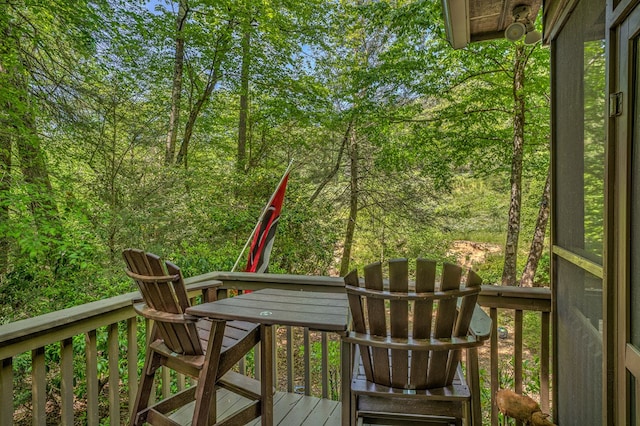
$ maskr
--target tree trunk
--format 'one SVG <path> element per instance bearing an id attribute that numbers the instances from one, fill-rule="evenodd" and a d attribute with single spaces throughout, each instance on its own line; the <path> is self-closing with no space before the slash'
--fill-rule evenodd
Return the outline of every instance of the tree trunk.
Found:
<path id="1" fill-rule="evenodd" d="M 8 263 L 10 246 L 10 242 L 7 231 L 9 224 L 9 195 L 11 187 L 11 152 L 12 148 L 11 141 L 13 132 L 11 123 L 7 112 L 11 110 L 11 102 L 6 95 L 0 95 L 0 207 L 0 274 L 5 274 L 8 270 Z M 3 45 L 0 49 L 2 56 L 8 55 L 9 52 L 7 40 L 9 39 L 9 26 L 0 29 L 0 33 L 5 41 Z M 9 78 L 8 71 L 0 60 L 0 85 L 3 86 L 8 83 Z M 6 5 L 0 9 L 2 13 L 6 13 Z"/>
<path id="2" fill-rule="evenodd" d="M 358 182 L 358 144 L 354 127 L 352 127 L 350 134 L 350 144 L 349 148 L 350 160 L 350 211 L 347 226 L 341 263 L 340 271 L 340 275 L 344 276 L 348 274 L 350 265 L 350 259 L 355 231 L 358 209 L 358 199 L 359 195 Z"/>
<path id="3" fill-rule="evenodd" d="M 187 157 L 190 140 L 193 134 L 195 123 L 203 106 L 209 99 L 219 79 L 219 72 L 222 61 L 228 49 L 230 38 L 228 32 L 220 35 L 216 43 L 216 47 L 215 52 L 209 72 L 207 82 L 204 90 L 202 94 L 198 99 L 190 112 L 188 120 L 186 124 L 182 142 L 180 148 L 175 164 L 184 164 L 185 169 L 188 169 Z M 231 21 L 225 30 L 230 33 L 232 26 Z"/>
<path id="4" fill-rule="evenodd" d="M 190 113 L 186 124 L 182 142 L 181 145 L 180 150 L 176 159 L 176 164 L 184 164 L 186 170 L 188 167 L 187 156 L 189 143 L 192 136 L 195 125 L 195 123 L 204 104 L 209 98 L 218 80 L 218 68 L 219 64 L 215 64 L 216 68 L 211 70 L 209 80 L 201 97 L 197 101 Z"/>
<path id="5" fill-rule="evenodd" d="M 327 176 L 318 187 L 314 193 L 309 200 L 309 204 L 312 204 L 319 195 L 323 189 L 331 180 L 336 175 L 340 168 L 345 147 L 347 146 L 353 123 L 353 120 L 350 120 L 347 129 L 345 133 L 339 150 L 337 159 L 334 167 Z"/>
<path id="6" fill-rule="evenodd" d="M 19 89 L 23 95 L 23 99 L 19 99 L 19 105 L 12 106 L 19 120 L 16 124 L 16 133 L 15 142 L 26 191 L 29 197 L 30 209 L 36 229 L 40 238 L 45 242 L 45 261 L 52 263 L 58 259 L 57 247 L 60 241 L 62 226 L 55 201 L 44 151 L 42 149 L 36 127 L 35 112 L 28 97 L 26 81 L 21 81 Z"/>
<path id="7" fill-rule="evenodd" d="M 5 274 L 8 270 L 9 262 L 10 240 L 7 232 L 9 224 L 9 195 L 11 187 L 11 134 L 9 124 L 3 117 L 0 120 L 0 201 L 0 239 L 0 274 Z M 2 102 L 1 106 L 6 112 L 9 108 L 7 102 Z M 0 64 L 0 74 L 2 71 Z"/>
<path id="8" fill-rule="evenodd" d="M 180 109 L 184 60 L 184 36 L 183 32 L 188 12 L 188 8 L 186 0 L 180 0 L 178 13 L 176 23 L 176 43 L 174 63 L 174 71 L 171 101 L 171 109 L 169 121 L 169 129 L 166 143 L 165 164 L 169 165 L 173 163 L 175 153 L 177 138 Z"/>
<path id="9" fill-rule="evenodd" d="M 502 285 L 517 286 L 516 274 L 518 242 L 519 238 L 521 207 L 521 191 L 525 117 L 525 101 L 524 88 L 526 57 L 525 45 L 517 44 L 514 62 L 513 91 L 514 106 L 513 121 L 513 148 L 510 185 L 511 183 L 510 202 L 505 250 L 504 268 L 502 278 Z"/>
<path id="10" fill-rule="evenodd" d="M 249 77 L 250 55 L 250 34 L 249 23 L 245 22 L 243 31 L 242 46 L 241 82 L 240 105 L 238 129 L 237 164 L 237 171 L 245 171 L 246 157 L 247 129 L 249 105 Z M 248 17 L 245 19 L 248 21 Z"/>
<path id="11" fill-rule="evenodd" d="M 531 287 L 535 286 L 534 279 L 544 246 L 544 240 L 549 214 L 550 180 L 550 169 L 547 175 L 535 228 L 534 235 L 529 253 L 527 262 L 522 275 L 520 285 L 522 287 Z"/>
<path id="12" fill-rule="evenodd" d="M 45 222 L 58 223 L 59 219 L 57 213 L 57 209 L 52 197 L 52 186 L 50 181 L 44 153 L 40 145 L 40 141 L 35 128 L 35 121 L 32 111 L 28 110 L 22 114 L 22 121 L 20 124 L 25 127 L 19 131 L 16 140 L 16 144 L 22 172 L 31 201 L 31 211 L 34 218 L 35 222 L 39 229 L 49 229 Z"/>

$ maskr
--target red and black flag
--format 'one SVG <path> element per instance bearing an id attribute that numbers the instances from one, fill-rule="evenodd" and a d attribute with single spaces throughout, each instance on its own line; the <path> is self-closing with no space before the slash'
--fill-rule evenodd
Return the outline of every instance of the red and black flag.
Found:
<path id="1" fill-rule="evenodd" d="M 273 195 L 258 224 L 254 233 L 250 248 L 245 272 L 254 272 L 258 273 L 267 272 L 270 254 L 274 242 L 276 229 L 278 224 L 288 181 L 289 173 L 288 170 L 283 177 L 276 191 Z"/>

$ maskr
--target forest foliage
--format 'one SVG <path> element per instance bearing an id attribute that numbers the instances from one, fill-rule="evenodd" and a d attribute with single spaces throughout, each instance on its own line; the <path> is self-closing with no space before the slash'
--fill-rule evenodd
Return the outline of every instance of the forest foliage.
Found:
<path id="1" fill-rule="evenodd" d="M 0 0 L 0 307 L 0 324 L 133 290 L 123 273 L 122 250 L 131 246 L 155 252 L 180 265 L 186 275 L 231 270 L 262 209 L 290 161 L 293 165 L 269 270 L 282 273 L 336 275 L 346 268 L 395 257 L 452 259 L 449 249 L 455 239 L 504 245 L 510 197 L 516 95 L 526 98 L 522 171 L 522 203 L 518 267 L 522 271 L 533 233 L 549 163 L 549 51 L 540 44 L 529 46 L 497 39 L 453 51 L 446 40 L 439 2 L 427 0 L 367 1 L 206 0 L 154 1 L 94 0 Z M 501 282 L 501 255 L 479 267 L 487 282 Z M 526 59 L 523 87 L 514 92 L 514 62 L 520 54 Z M 545 283 L 545 255 L 535 281 Z"/>

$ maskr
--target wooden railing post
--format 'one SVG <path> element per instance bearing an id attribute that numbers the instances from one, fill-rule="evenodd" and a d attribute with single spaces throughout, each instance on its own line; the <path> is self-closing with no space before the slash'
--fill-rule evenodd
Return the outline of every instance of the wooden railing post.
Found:
<path id="1" fill-rule="evenodd" d="M 321 359 L 322 391 L 322 398 L 328 399 L 330 393 L 328 375 L 329 377 L 328 357 L 329 359 L 328 343 L 327 332 L 322 332 L 321 339 L 321 346 L 322 350 Z"/>
<path id="2" fill-rule="evenodd" d="M 109 389 L 109 410 L 110 424 L 113 426 L 120 426 L 120 409 L 119 386 L 120 381 L 119 366 L 119 357 L 118 324 L 114 323 L 108 326 L 108 338 L 107 342 L 108 346 L 108 361 L 109 375 L 108 379 Z"/>
<path id="3" fill-rule="evenodd" d="M 5 358 L 0 365 L 0 426 L 11 426 L 13 423 L 13 414 L 14 410 L 13 405 L 13 362 L 12 358 Z"/>
<path id="4" fill-rule="evenodd" d="M 541 399 L 540 403 L 542 411 L 545 413 L 550 413 L 550 403 L 549 399 L 550 391 L 549 371 L 550 359 L 550 316 L 551 316 L 550 312 L 541 312 L 541 343 L 540 366 L 540 385 Z"/>
<path id="5" fill-rule="evenodd" d="M 39 347 L 32 350 L 32 383 L 33 423 L 35 426 L 40 425 L 44 426 L 46 423 L 46 375 L 45 354 L 44 347 Z"/>
<path id="6" fill-rule="evenodd" d="M 74 401 L 73 382 L 74 378 L 73 369 L 73 338 L 69 338 L 61 341 L 60 345 L 61 359 L 61 397 L 62 401 L 61 414 L 61 422 L 63 426 L 74 426 Z"/>
<path id="7" fill-rule="evenodd" d="M 498 425 L 498 410 L 496 400 L 496 394 L 499 388 L 498 355 L 498 321 L 497 308 L 492 307 L 490 310 L 490 315 L 492 322 L 492 329 L 490 343 L 491 384 L 490 382 L 491 394 L 491 425 Z"/>
<path id="8" fill-rule="evenodd" d="M 98 381 L 97 354 L 97 341 L 96 330 L 90 330 L 86 335 L 86 361 L 87 393 L 87 422 L 89 426 L 96 426 L 99 424 L 98 401 L 99 384 Z"/>
<path id="9" fill-rule="evenodd" d="M 138 382 L 138 371 L 137 367 L 138 357 L 137 326 L 137 317 L 132 317 L 127 320 L 127 353 L 128 375 L 128 383 L 129 389 L 128 393 L 129 401 L 129 415 L 131 415 L 135 399 L 137 394 Z"/>
<path id="10" fill-rule="evenodd" d="M 289 326 L 286 326 L 287 340 L 286 346 L 287 368 L 287 390 L 290 394 L 294 392 L 294 367 L 293 344 L 293 327 Z"/>
<path id="11" fill-rule="evenodd" d="M 311 395 L 311 378 L 310 371 L 311 367 L 310 358 L 310 353 L 311 351 L 309 329 L 304 327 L 304 377 L 305 395 Z"/>
<path id="12" fill-rule="evenodd" d="M 523 387 L 523 315 L 523 311 L 517 308 L 515 311 L 514 336 L 514 382 L 515 392 L 522 395 Z M 516 421 L 516 426 L 521 426 L 523 422 L 519 421 Z"/>

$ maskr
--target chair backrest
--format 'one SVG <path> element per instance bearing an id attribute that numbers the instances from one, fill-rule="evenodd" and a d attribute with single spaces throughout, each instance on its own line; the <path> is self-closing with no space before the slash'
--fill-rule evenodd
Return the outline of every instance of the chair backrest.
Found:
<path id="1" fill-rule="evenodd" d="M 470 270 L 462 286 L 462 269 L 456 265 L 444 263 L 439 287 L 435 287 L 436 263 L 425 259 L 417 259 L 415 287 L 409 285 L 408 261 L 404 259 L 389 260 L 389 272 L 388 287 L 384 283 L 382 265 L 378 262 L 364 267 L 364 287 L 362 287 L 356 269 L 344 277 L 353 321 L 353 329 L 347 340 L 358 344 L 367 381 L 382 385 L 405 389 L 430 389 L 451 385 L 459 362 L 461 349 L 482 345 L 481 341 L 469 333 L 469 327 L 482 281 L 476 273 Z"/>
<path id="2" fill-rule="evenodd" d="M 157 326 L 157 330 L 166 345 L 175 353 L 187 355 L 202 355 L 203 351 L 196 326 L 197 319 L 185 314 L 185 310 L 190 306 L 189 299 L 180 269 L 170 262 L 164 262 L 156 255 L 135 249 L 125 249 L 122 254 L 128 268 L 126 272 L 137 284 L 143 298 L 145 306 L 136 309 L 137 312 L 149 319 L 154 320 Z"/>

